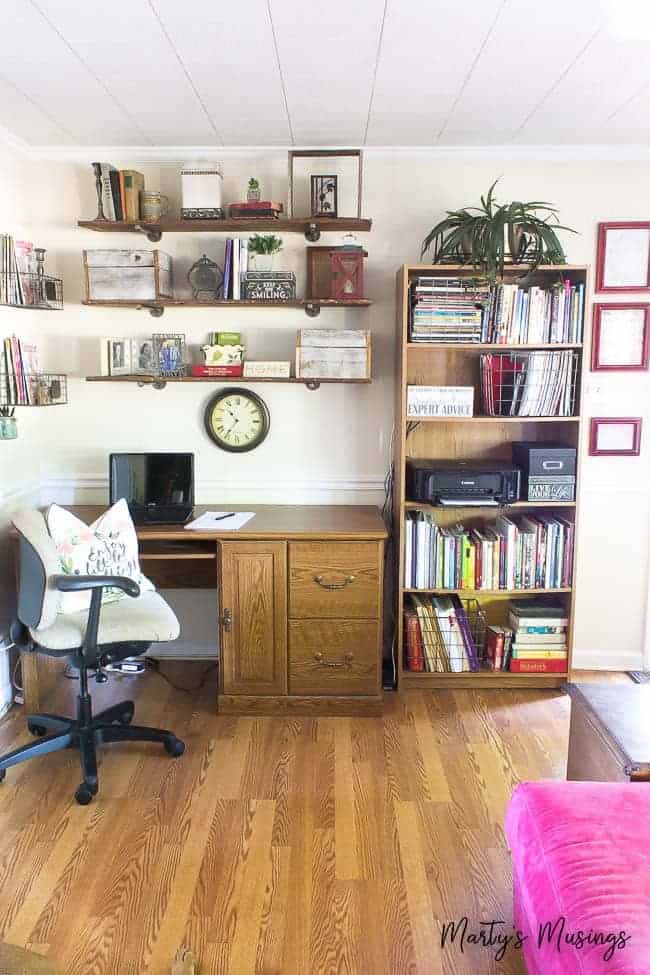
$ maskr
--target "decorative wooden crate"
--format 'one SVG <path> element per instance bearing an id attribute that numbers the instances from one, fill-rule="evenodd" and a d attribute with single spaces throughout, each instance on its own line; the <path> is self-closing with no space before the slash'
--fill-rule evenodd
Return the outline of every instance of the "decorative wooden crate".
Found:
<path id="1" fill-rule="evenodd" d="M 364 297 L 363 292 L 363 261 L 368 253 L 362 249 L 352 249 L 344 247 L 311 246 L 306 248 L 307 256 L 307 274 L 306 295 L 307 299 L 322 299 L 336 298 L 340 299 L 347 296 L 339 288 L 340 282 L 333 268 L 332 255 L 343 256 L 353 254 L 361 261 L 355 280 L 355 291 L 346 297 L 360 298 Z"/>
<path id="2" fill-rule="evenodd" d="M 314 329 L 299 329 L 298 334 L 296 356 L 296 377 L 310 379 L 346 379 L 369 380 L 371 376 L 371 335 L 369 331 Z"/>
<path id="3" fill-rule="evenodd" d="M 173 297 L 172 284 L 172 258 L 167 254 L 158 250 L 149 251 L 141 250 L 83 250 L 83 257 L 86 300 L 142 300 L 142 301 Z"/>

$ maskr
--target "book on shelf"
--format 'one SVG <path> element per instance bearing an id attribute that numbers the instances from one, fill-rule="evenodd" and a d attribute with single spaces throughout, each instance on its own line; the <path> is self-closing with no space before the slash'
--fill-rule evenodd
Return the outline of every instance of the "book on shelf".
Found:
<path id="1" fill-rule="evenodd" d="M 568 278 L 546 287 L 536 286 L 525 287 L 515 284 L 502 284 L 489 288 L 485 282 L 454 277 L 441 277 L 421 275 L 411 281 L 410 289 L 409 341 L 438 343 L 455 342 L 498 344 L 530 344 L 581 343 L 583 335 L 584 283 L 573 284 Z"/>
<path id="2" fill-rule="evenodd" d="M 574 412 L 577 380 L 578 354 L 573 350 L 541 351 L 520 353 L 482 353 L 480 366 L 482 402 L 484 413 L 489 416 L 513 417 L 518 416 L 572 416 Z"/>
<path id="3" fill-rule="evenodd" d="M 467 609 L 456 595 L 448 596 L 411 596 L 406 600 L 404 609 L 405 665 L 408 670 L 418 672 L 458 673 L 478 670 L 480 665 L 478 649 Z"/>
<path id="4" fill-rule="evenodd" d="M 512 652 L 509 668 L 514 673 L 562 673 L 567 670 L 568 662 L 567 635 L 568 617 L 566 609 L 563 605 L 542 599 L 532 600 L 512 600 L 508 617 L 513 634 Z"/>
<path id="5" fill-rule="evenodd" d="M 520 590 L 565 588 L 571 586 L 575 529 L 573 523 L 567 519 L 542 513 L 512 518 L 502 515 L 479 528 L 467 528 L 460 524 L 447 527 L 438 526 L 431 513 L 417 510 L 406 512 L 404 531 L 405 535 L 404 588 L 409 589 L 499 590 L 515 591 Z M 558 626 L 563 624 L 542 617 L 537 625 Z"/>
<path id="6" fill-rule="evenodd" d="M 548 673 L 563 674 L 567 672 L 568 666 L 567 659 L 556 660 L 512 659 L 510 662 L 509 671 L 513 673 Z"/>
<path id="7" fill-rule="evenodd" d="M 35 405 L 39 402 L 38 393 L 38 376 L 40 372 L 40 364 L 36 346 L 22 342 L 17 336 L 13 335 L 4 339 L 3 346 L 3 359 L 0 365 L 0 380 L 2 387 L 0 394 L 0 401 L 8 405 Z"/>
<path id="8" fill-rule="evenodd" d="M 135 170 L 123 170 L 119 171 L 111 164 L 103 162 L 99 163 L 103 210 L 105 219 L 114 222 L 137 222 L 140 218 L 140 194 L 144 187 L 144 175 Z"/>

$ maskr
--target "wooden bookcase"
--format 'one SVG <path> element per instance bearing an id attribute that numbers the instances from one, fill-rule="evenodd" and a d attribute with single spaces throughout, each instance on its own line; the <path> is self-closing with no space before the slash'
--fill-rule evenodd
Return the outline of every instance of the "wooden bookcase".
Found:
<path id="1" fill-rule="evenodd" d="M 524 674 L 485 670 L 457 673 L 411 672 L 404 668 L 403 598 L 408 591 L 444 593 L 451 590 L 410 590 L 404 589 L 404 518 L 409 508 L 429 511 L 441 527 L 460 523 L 471 527 L 495 521 L 495 508 L 440 508 L 409 501 L 406 496 L 406 461 L 410 458 L 432 458 L 450 460 L 501 460 L 511 463 L 511 443 L 522 440 L 557 441 L 578 448 L 577 490 L 580 491 L 580 455 L 583 372 L 588 359 L 588 311 L 590 304 L 587 266 L 540 266 L 533 276 L 532 284 L 549 285 L 560 276 L 585 285 L 583 343 L 531 345 L 460 343 L 409 343 L 409 282 L 420 275 L 477 278 L 476 270 L 466 265 L 405 265 L 397 273 L 397 353 L 398 371 L 395 408 L 393 513 L 396 548 L 396 654 L 398 678 L 401 688 L 502 687 L 551 687 L 565 684 L 571 669 L 573 645 L 574 585 L 562 589 L 504 590 L 452 590 L 462 597 L 478 599 L 489 623 L 506 624 L 510 599 L 553 593 L 566 605 L 569 614 L 567 674 Z M 488 417 L 480 415 L 462 419 L 430 418 L 418 420 L 415 429 L 407 428 L 407 385 L 473 385 L 475 389 L 475 413 L 481 413 L 480 378 L 480 354 L 487 351 L 558 349 L 575 349 L 578 359 L 575 417 Z M 518 502 L 502 510 L 515 515 L 534 510 L 554 511 L 575 522 L 578 503 Z M 516 283 L 528 269 L 509 265 L 505 270 L 503 283 Z M 576 554 L 574 544 L 573 574 L 575 578 Z"/>

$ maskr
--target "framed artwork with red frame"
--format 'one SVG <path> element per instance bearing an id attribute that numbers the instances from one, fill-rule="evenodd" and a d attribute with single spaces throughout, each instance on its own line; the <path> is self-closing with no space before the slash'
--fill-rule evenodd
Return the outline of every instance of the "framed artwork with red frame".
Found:
<path id="1" fill-rule="evenodd" d="M 591 371 L 647 371 L 650 363 L 650 303 L 595 303 L 593 307 L 592 343 Z"/>
<path id="2" fill-rule="evenodd" d="M 640 453 L 642 418 L 597 417 L 590 420 L 589 455 L 594 456 L 638 456 Z"/>
<path id="3" fill-rule="evenodd" d="M 596 291 L 618 293 L 650 291 L 650 222 L 607 222 L 598 224 L 596 272 Z"/>

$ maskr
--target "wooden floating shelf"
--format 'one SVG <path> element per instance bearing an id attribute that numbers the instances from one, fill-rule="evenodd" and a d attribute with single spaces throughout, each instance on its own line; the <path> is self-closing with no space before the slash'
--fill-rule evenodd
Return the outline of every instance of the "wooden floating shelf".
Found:
<path id="1" fill-rule="evenodd" d="M 500 504 L 496 507 L 492 505 L 478 506 L 480 505 L 458 505 L 455 507 L 476 509 L 478 511 L 498 511 L 503 508 L 525 509 L 534 507 L 547 508 L 569 508 L 576 507 L 576 502 L 560 501 L 527 501 L 522 500 L 506 504 Z M 424 509 L 445 510 L 450 510 L 450 506 L 433 505 L 427 502 L 419 502 L 405 501 L 403 506 L 407 509 L 418 510 Z"/>
<path id="2" fill-rule="evenodd" d="M 367 299 L 348 299 L 344 300 L 320 298 L 285 300 L 245 300 L 221 299 L 210 301 L 204 301 L 187 298 L 168 298 L 170 299 L 136 300 L 119 299 L 109 300 L 87 299 L 81 303 L 87 306 L 125 308 L 140 310 L 147 309 L 153 317 L 161 317 L 166 308 L 213 308 L 218 307 L 239 308 L 257 307 L 282 308 L 301 308 L 311 317 L 316 317 L 322 308 L 366 308 L 373 303 Z"/>
<path id="3" fill-rule="evenodd" d="M 287 378 L 269 377 L 220 377 L 188 376 L 158 376 L 129 374 L 125 375 L 110 376 L 102 375 L 85 377 L 85 381 L 92 382 L 135 383 L 141 386 L 150 385 L 161 389 L 168 383 L 219 383 L 247 384 L 264 383 L 295 384 L 304 385 L 311 389 L 316 389 L 322 384 L 370 384 L 373 379 L 341 379 L 325 378 L 319 379 L 291 377 Z"/>
<path id="4" fill-rule="evenodd" d="M 355 231 L 366 232 L 371 230 L 373 220 L 362 218 L 328 218 L 307 217 L 303 218 L 285 218 L 178 220 L 164 220 L 154 223 L 92 220 L 88 221 L 78 221 L 78 227 L 99 232 L 118 233 L 142 233 L 152 242 L 158 242 L 164 233 L 246 233 L 264 231 L 274 231 L 279 234 L 286 233 L 302 233 L 311 241 L 317 241 L 323 232 Z"/>
<path id="5" fill-rule="evenodd" d="M 417 349 L 453 351 L 482 351 L 533 350 L 546 350 L 579 349 L 583 348 L 583 343 L 505 343 L 501 344 L 493 343 L 475 343 L 409 342 L 406 348 L 410 350 Z"/>
<path id="6" fill-rule="evenodd" d="M 494 416 L 454 417 L 416 417 L 407 415 L 405 418 L 406 422 L 427 423 L 521 423 L 580 423 L 580 416 L 526 416 L 500 417 Z"/>
<path id="7" fill-rule="evenodd" d="M 490 596 L 498 596 L 506 598 L 510 598 L 524 596 L 532 596 L 548 594 L 559 594 L 573 592 L 571 587 L 527 589 L 516 589 L 512 590 L 500 589 L 461 589 L 427 588 L 423 589 L 401 587 L 401 591 L 407 593 L 416 593 L 447 595 L 451 594 L 473 596 L 471 597 Z"/>

